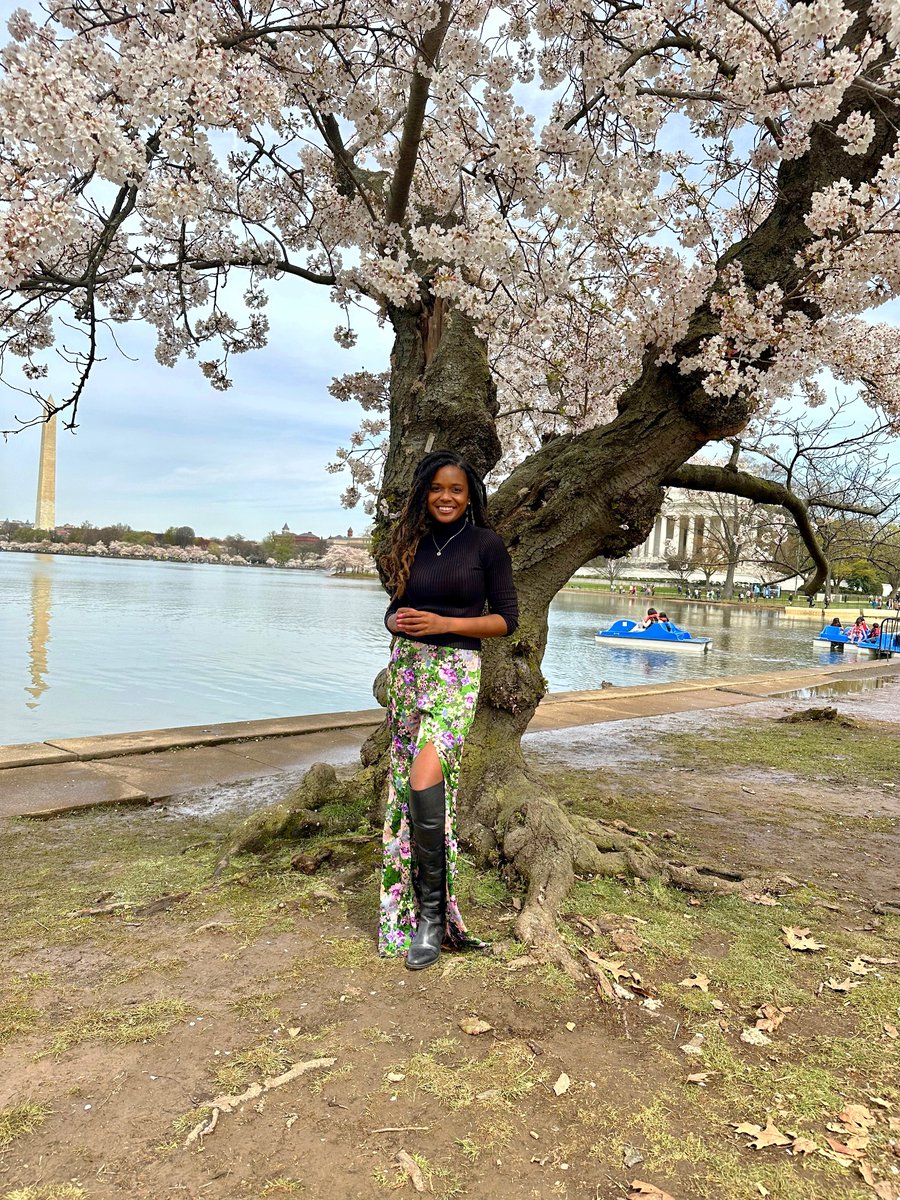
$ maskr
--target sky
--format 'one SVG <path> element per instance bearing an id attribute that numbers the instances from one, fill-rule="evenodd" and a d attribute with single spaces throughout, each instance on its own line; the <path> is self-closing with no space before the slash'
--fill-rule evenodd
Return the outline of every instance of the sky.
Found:
<path id="1" fill-rule="evenodd" d="M 328 290 L 286 279 L 274 284 L 267 312 L 272 325 L 268 347 L 231 359 L 233 386 L 228 392 L 213 391 L 195 362 L 181 361 L 172 369 L 155 362 L 153 330 L 134 324 L 116 335 L 132 361 L 111 347 L 106 360 L 98 365 L 79 408 L 79 428 L 73 433 L 57 428 L 57 523 L 125 524 L 155 531 L 188 524 L 199 534 L 258 538 L 286 523 L 293 530 L 327 536 L 365 529 L 369 522 L 362 509 L 343 510 L 338 497 L 350 479 L 324 470 L 339 445 L 346 445 L 362 414 L 357 405 L 337 401 L 326 391 L 333 376 L 355 369 L 385 370 L 390 348 L 390 333 L 364 314 L 355 323 L 360 338 L 354 350 L 342 350 L 331 337 L 342 313 L 328 301 Z M 37 427 L 18 432 L 0 445 L 0 517 L 33 521 L 41 430 Z M 11 428 L 14 416 L 34 415 L 33 401 L 4 389 L 0 394 L 0 428 Z"/>

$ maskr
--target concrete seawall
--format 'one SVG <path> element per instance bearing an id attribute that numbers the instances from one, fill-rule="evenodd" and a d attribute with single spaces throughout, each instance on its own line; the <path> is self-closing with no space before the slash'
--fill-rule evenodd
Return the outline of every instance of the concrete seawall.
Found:
<path id="1" fill-rule="evenodd" d="M 361 742 L 383 719 L 383 709 L 367 710 L 155 730 L 0 746 L 0 817 L 46 817 L 100 805 L 147 804 L 199 788 L 297 771 L 316 761 L 354 762 Z M 900 679 L 900 659 L 790 671 L 546 695 L 529 727 L 529 732 L 641 719 L 646 717 L 750 704 L 756 701 L 838 689 L 861 689 Z"/>

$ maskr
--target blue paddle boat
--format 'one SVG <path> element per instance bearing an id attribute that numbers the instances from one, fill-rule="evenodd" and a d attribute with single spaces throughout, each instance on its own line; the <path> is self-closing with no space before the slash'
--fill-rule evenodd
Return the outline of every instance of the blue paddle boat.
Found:
<path id="1" fill-rule="evenodd" d="M 607 630 L 596 632 L 595 639 L 609 645 L 624 646 L 657 651 L 673 651 L 702 653 L 712 648 L 712 639 L 708 637 L 694 637 L 687 631 L 680 628 L 670 621 L 654 622 L 646 628 L 639 630 L 637 622 L 627 619 L 616 620 Z"/>
<path id="2" fill-rule="evenodd" d="M 813 642 L 814 646 L 856 655 L 860 657 L 872 657 L 881 652 L 900 653 L 900 634 L 891 634 L 882 630 L 877 637 L 868 637 L 856 640 L 849 637 L 847 631 L 853 627 L 848 625 L 847 630 L 838 626 L 830 625 L 825 627 Z"/>

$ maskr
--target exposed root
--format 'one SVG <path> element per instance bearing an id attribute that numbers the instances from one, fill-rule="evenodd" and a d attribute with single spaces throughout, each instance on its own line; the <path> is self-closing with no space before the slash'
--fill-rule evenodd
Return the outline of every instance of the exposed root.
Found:
<path id="1" fill-rule="evenodd" d="M 215 867 L 214 876 L 218 876 L 236 855 L 268 851 L 276 843 L 289 840 L 295 841 L 309 834 L 346 831 L 346 820 L 342 828 L 340 814 L 336 819 L 331 819 L 321 811 L 329 806 L 335 806 L 339 814 L 349 805 L 357 806 L 361 793 L 369 798 L 372 791 L 379 791 L 382 774 L 376 766 L 365 768 L 350 779 L 340 779 L 331 765 L 318 763 L 309 769 L 298 788 L 285 802 L 267 807 L 244 821 L 230 841 Z"/>
<path id="2" fill-rule="evenodd" d="M 743 877 L 741 873 L 662 859 L 637 830 L 621 821 L 605 822 L 566 812 L 555 797 L 528 776 L 520 759 L 511 759 L 472 786 L 463 833 L 469 845 L 474 842 L 481 861 L 500 862 L 527 887 L 516 929 L 517 936 L 538 960 L 554 964 L 572 978 L 584 979 L 585 967 L 561 938 L 557 924 L 558 914 L 578 877 L 603 876 L 645 880 L 658 879 L 681 889 L 704 894 L 753 894 L 767 890 L 764 880 Z M 369 765 L 351 779 L 340 779 L 329 765 L 317 764 L 311 768 L 292 797 L 249 818 L 235 835 L 216 868 L 218 874 L 236 854 L 268 850 L 274 842 L 299 839 L 310 833 L 326 832 L 347 835 L 328 814 L 329 805 L 345 813 L 349 804 L 359 808 L 364 794 L 370 814 L 379 810 L 384 774 L 383 757 L 372 745 Z M 315 848 L 294 855 L 293 868 L 312 873 L 333 854 L 330 850 Z M 587 972 L 596 980 L 599 974 L 588 959 Z"/>

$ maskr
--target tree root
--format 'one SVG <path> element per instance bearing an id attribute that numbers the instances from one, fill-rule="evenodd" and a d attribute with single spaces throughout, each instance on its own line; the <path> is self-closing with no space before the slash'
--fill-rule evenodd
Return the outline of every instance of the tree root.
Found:
<path id="1" fill-rule="evenodd" d="M 609 984 L 600 967 L 576 957 L 560 936 L 557 917 L 578 877 L 600 876 L 662 881 L 683 890 L 709 895 L 752 894 L 767 890 L 766 882 L 736 872 L 662 858 L 640 833 L 623 822 L 606 822 L 566 812 L 556 798 L 527 774 L 520 759 L 478 781 L 467 807 L 468 826 L 462 830 L 466 842 L 475 846 L 482 864 L 495 863 L 526 885 L 524 901 L 516 923 L 516 936 L 538 960 L 554 964 L 573 979 L 583 979 L 585 974 Z M 341 828 L 339 816 L 365 797 L 370 815 L 382 813 L 381 796 L 384 781 L 383 756 L 373 753 L 367 765 L 351 779 L 340 779 L 328 764 L 314 764 L 289 800 L 253 815 L 239 828 L 216 867 L 217 875 L 235 855 L 268 850 L 277 841 L 294 841 L 312 833 L 347 834 L 346 822 Z M 314 870 L 318 864 L 316 851 L 294 855 L 295 869 Z"/>

